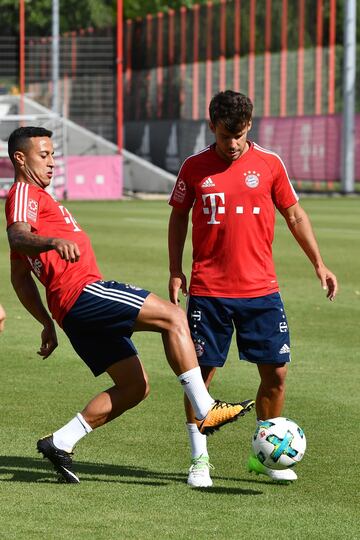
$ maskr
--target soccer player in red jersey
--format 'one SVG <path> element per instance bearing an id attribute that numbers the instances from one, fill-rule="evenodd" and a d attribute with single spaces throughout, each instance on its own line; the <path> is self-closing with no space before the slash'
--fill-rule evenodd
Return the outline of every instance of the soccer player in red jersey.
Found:
<path id="1" fill-rule="evenodd" d="M 94 429 L 117 417 L 143 400 L 150 392 L 146 373 L 130 338 L 134 331 L 156 331 L 162 334 L 166 356 L 170 366 L 177 376 L 195 411 L 197 425 L 202 433 L 207 434 L 245 414 L 255 404 L 252 400 L 231 404 L 214 399 L 209 395 L 201 375 L 185 314 L 181 309 L 143 289 L 114 281 L 104 281 L 98 268 L 89 238 L 68 210 L 46 191 L 53 177 L 54 167 L 52 133 L 44 128 L 24 127 L 13 131 L 8 142 L 9 155 L 15 168 L 15 182 L 9 192 L 6 203 L 7 232 L 11 251 L 11 278 L 13 286 L 22 304 L 42 326 L 40 356 L 46 359 L 58 345 L 54 322 L 42 302 L 32 274 L 36 276 L 45 287 L 48 306 L 53 318 L 64 330 L 76 351 L 96 376 L 106 371 L 115 385 L 96 396 L 62 428 L 37 442 L 37 450 L 52 462 L 62 481 L 78 484 L 79 479 L 73 470 L 71 452 L 78 441 Z"/>
<path id="2" fill-rule="evenodd" d="M 257 365 L 261 381 L 255 402 L 258 421 L 280 416 L 283 408 L 287 365 L 290 360 L 290 341 L 287 321 L 277 282 L 272 254 L 275 218 L 275 207 L 283 215 L 292 234 L 310 260 L 328 298 L 334 300 L 337 290 L 336 276 L 324 265 L 308 216 L 300 205 L 280 157 L 248 140 L 248 133 L 251 128 L 253 107 L 250 99 L 243 94 L 227 90 L 214 96 L 209 106 L 210 127 L 215 137 L 215 143 L 185 160 L 181 168 L 169 202 L 172 208 L 169 224 L 170 300 L 177 305 L 180 289 L 184 295 L 188 294 L 186 277 L 182 267 L 182 255 L 188 227 L 189 214 L 192 209 L 192 231 L 193 259 L 188 306 L 188 322 L 205 382 L 208 388 L 217 368 L 224 366 L 235 326 L 239 357 Z M 185 404 L 192 455 L 192 463 L 189 471 L 188 484 L 195 487 L 207 487 L 212 485 L 206 440 L 197 429 L 191 404 L 185 397 Z M 296 480 L 296 475 L 292 470 L 274 471 L 266 468 L 251 455 L 248 465 L 249 469 L 270 476 L 273 480 L 284 481 Z"/>

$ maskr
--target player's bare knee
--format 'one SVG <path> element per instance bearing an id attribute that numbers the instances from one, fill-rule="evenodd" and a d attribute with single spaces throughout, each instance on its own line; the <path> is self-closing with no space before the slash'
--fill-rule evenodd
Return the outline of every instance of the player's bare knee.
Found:
<path id="1" fill-rule="evenodd" d="M 142 400 L 144 400 L 149 396 L 150 392 L 150 386 L 148 381 L 146 378 L 145 383 L 143 389 L 143 395 Z"/>
<path id="2" fill-rule="evenodd" d="M 139 403 L 147 398 L 150 392 L 150 387 L 148 379 L 144 375 L 144 377 L 136 382 L 133 386 L 132 392 L 133 396 L 137 401 L 137 403 Z"/>
<path id="3" fill-rule="evenodd" d="M 179 337 L 183 337 L 189 335 L 189 329 L 186 315 L 184 311 L 180 308 L 174 305 L 173 308 L 169 314 L 170 319 L 169 324 L 169 328 L 170 332 L 177 334 Z"/>

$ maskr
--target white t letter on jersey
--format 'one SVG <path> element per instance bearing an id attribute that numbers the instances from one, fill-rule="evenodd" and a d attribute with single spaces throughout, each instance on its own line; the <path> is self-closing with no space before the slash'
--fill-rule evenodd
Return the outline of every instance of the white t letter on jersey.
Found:
<path id="1" fill-rule="evenodd" d="M 225 206 L 217 206 L 216 201 L 217 196 L 223 205 L 225 204 L 225 193 L 210 193 L 208 194 L 202 194 L 202 198 L 204 206 L 203 210 L 204 214 L 210 214 L 210 208 L 206 205 L 206 201 L 209 197 L 210 200 L 211 212 L 211 217 L 207 224 L 219 224 L 220 222 L 216 220 L 216 213 L 223 214 L 225 213 Z"/>

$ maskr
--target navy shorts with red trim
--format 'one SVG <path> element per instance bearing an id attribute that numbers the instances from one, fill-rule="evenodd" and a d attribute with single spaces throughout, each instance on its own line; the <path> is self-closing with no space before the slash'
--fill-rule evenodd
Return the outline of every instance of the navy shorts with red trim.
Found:
<path id="1" fill-rule="evenodd" d="M 235 327 L 237 344 L 240 359 L 259 364 L 282 364 L 290 361 L 290 339 L 288 325 L 282 300 L 279 293 L 272 294 L 256 298 L 226 298 L 195 296 L 190 296 L 187 309 L 188 320 L 198 359 L 199 365 L 219 367 L 224 366 L 228 353 Z"/>
<path id="2" fill-rule="evenodd" d="M 118 361 L 137 354 L 137 350 L 130 339 L 137 316 L 146 298 L 151 292 L 131 285 L 112 281 L 99 281 L 86 286 L 73 306 L 63 319 L 63 328 L 71 342 L 74 349 L 91 370 L 96 377 L 107 370 L 110 366 Z"/>

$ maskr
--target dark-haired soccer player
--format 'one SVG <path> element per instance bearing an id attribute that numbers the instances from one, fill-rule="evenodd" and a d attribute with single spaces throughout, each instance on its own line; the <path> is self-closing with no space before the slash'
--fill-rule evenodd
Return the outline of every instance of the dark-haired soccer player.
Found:
<path id="1" fill-rule="evenodd" d="M 38 451 L 51 461 L 63 481 L 78 484 L 79 480 L 72 468 L 71 451 L 78 441 L 94 429 L 117 417 L 143 400 L 149 393 L 147 376 L 130 337 L 134 331 L 154 331 L 161 332 L 167 359 L 194 408 L 199 431 L 208 434 L 249 411 L 255 403 L 251 400 L 233 404 L 212 399 L 204 384 L 189 331 L 185 314 L 181 309 L 143 289 L 127 284 L 103 280 L 89 239 L 70 212 L 46 191 L 53 177 L 54 167 L 52 133 L 44 128 L 24 127 L 14 131 L 8 140 L 9 155 L 15 168 L 15 182 L 9 192 L 6 204 L 7 230 L 11 253 L 11 280 L 18 297 L 25 307 L 42 325 L 40 356 L 47 358 L 58 345 L 54 323 L 44 306 L 31 273 L 35 274 L 45 287 L 48 306 L 53 317 L 64 330 L 76 351 L 96 376 L 106 371 L 113 381 L 114 385 L 93 398 L 80 413 L 51 435 L 39 440 L 37 444 Z"/>
<path id="2" fill-rule="evenodd" d="M 283 215 L 292 234 L 310 260 L 328 298 L 334 300 L 337 290 L 336 276 L 324 265 L 308 216 L 298 202 L 298 198 L 290 182 L 284 165 L 279 156 L 248 140 L 248 133 L 251 128 L 253 106 L 249 98 L 243 94 L 227 90 L 214 96 L 209 106 L 210 127 L 215 137 L 215 143 L 185 160 L 180 170 L 170 201 L 172 209 L 169 225 L 169 248 L 170 270 L 169 293 L 171 301 L 176 305 L 180 288 L 186 296 L 188 289 L 182 266 L 182 254 L 187 233 L 189 213 L 192 209 L 193 261 L 188 304 L 188 321 L 204 379 L 208 388 L 217 368 L 225 364 L 234 328 L 240 358 L 257 364 L 261 381 L 255 402 L 258 421 L 280 416 L 283 408 L 287 365 L 290 360 L 290 343 L 288 326 L 275 272 L 272 254 L 272 243 L 274 234 L 275 208 Z M 207 487 L 212 485 L 206 439 L 198 430 L 191 405 L 185 397 L 185 404 L 192 455 L 188 479 L 189 486 Z M 264 474 L 277 481 L 292 481 L 298 477 L 292 470 L 274 471 L 263 466 L 254 456 L 249 456 L 248 469 Z"/>

